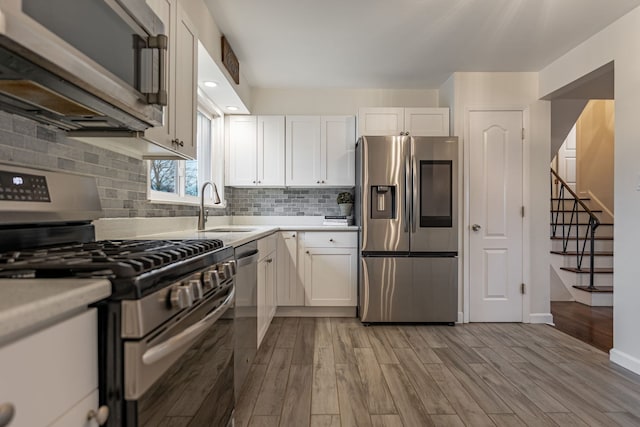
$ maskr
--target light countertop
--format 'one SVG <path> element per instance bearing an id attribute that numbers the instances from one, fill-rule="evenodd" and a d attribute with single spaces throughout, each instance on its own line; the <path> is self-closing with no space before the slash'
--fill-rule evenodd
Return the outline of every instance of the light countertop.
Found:
<path id="1" fill-rule="evenodd" d="M 104 279 L 89 279 L 66 278 L 62 279 L 0 279 L 0 346 L 20 337 L 48 326 L 75 313 L 83 310 L 86 306 L 106 298 L 111 294 L 111 283 Z"/>
<path id="2" fill-rule="evenodd" d="M 216 226 L 204 231 L 188 230 L 160 233 L 141 237 L 152 239 L 219 239 L 223 241 L 225 245 L 230 246 L 237 247 L 246 243 L 263 238 L 278 231 L 321 231 L 325 232 L 348 231 L 352 232 L 360 230 L 358 226 L 335 226 L 301 225 L 229 225 L 227 226 Z"/>

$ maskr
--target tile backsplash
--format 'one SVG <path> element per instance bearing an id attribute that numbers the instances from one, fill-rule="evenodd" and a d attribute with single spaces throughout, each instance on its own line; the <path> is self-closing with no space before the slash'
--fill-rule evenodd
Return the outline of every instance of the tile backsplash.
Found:
<path id="1" fill-rule="evenodd" d="M 338 193 L 351 190 L 347 188 L 235 188 L 231 189 L 227 188 L 226 193 L 230 201 L 231 214 L 239 216 L 308 216 L 339 215 L 340 213 L 336 200 Z"/>
<path id="2" fill-rule="evenodd" d="M 31 120 L 0 111 L 0 162 L 15 165 L 80 173 L 96 177 L 105 218 L 196 216 L 198 206 L 148 202 L 147 197 L 147 165 L 146 161 L 78 141 L 66 137 L 64 132 L 35 122 Z M 256 188 L 252 189 L 226 187 L 225 191 L 227 200 L 227 209 L 209 209 L 209 215 L 278 216 L 296 216 L 339 215 L 339 210 L 336 201 L 337 194 L 348 189 L 333 188 L 277 189 Z"/>

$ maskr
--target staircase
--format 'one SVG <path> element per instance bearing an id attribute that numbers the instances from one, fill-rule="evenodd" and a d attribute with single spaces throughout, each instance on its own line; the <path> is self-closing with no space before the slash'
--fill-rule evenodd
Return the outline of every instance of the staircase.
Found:
<path id="1" fill-rule="evenodd" d="M 552 183 L 557 180 L 560 185 L 557 197 L 551 199 L 551 232 L 552 248 L 551 252 L 552 284 L 555 288 L 556 300 L 576 301 L 591 306 L 613 306 L 613 224 L 601 221 L 602 211 L 590 208 L 591 200 L 587 198 L 579 198 L 552 169 L 551 174 Z M 558 297 L 558 287 L 563 287 L 565 292 L 564 296 Z"/>

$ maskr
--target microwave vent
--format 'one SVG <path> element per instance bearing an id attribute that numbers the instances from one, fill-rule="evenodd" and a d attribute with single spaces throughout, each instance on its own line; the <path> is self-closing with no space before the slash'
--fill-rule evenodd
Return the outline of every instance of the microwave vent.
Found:
<path id="1" fill-rule="evenodd" d="M 0 80 L 0 93 L 7 95 L 62 116 L 86 116 L 91 117 L 100 115 L 99 113 L 86 107 L 47 88 L 35 82 L 28 80 Z"/>

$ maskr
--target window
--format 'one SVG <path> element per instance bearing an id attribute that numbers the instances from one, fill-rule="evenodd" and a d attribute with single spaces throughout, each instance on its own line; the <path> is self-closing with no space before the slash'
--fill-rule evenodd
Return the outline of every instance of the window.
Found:
<path id="1" fill-rule="evenodd" d="M 215 183 L 223 203 L 219 207 L 224 207 L 223 157 L 224 159 L 221 137 L 221 118 L 210 105 L 203 102 L 199 105 L 197 116 L 197 160 L 149 160 L 149 199 L 155 201 L 193 203 L 199 203 L 199 190 L 204 182 L 211 181 Z M 211 204 L 211 193 L 204 199 Z"/>

